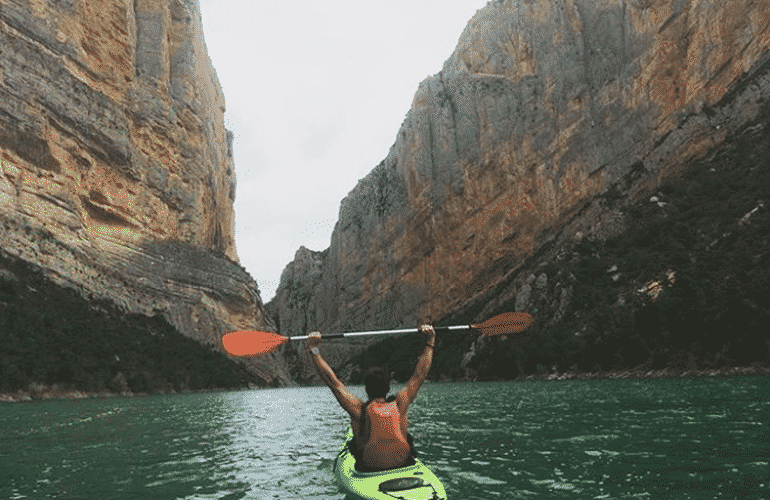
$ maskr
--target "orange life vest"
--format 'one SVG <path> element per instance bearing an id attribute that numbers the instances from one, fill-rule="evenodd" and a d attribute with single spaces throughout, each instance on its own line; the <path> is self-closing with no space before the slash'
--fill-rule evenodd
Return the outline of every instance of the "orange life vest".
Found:
<path id="1" fill-rule="evenodd" d="M 402 466 L 410 457 L 410 446 L 401 429 L 401 418 L 399 410 L 395 401 L 388 403 L 370 402 L 366 409 L 366 416 L 368 431 L 368 438 L 362 449 L 362 460 L 369 467 L 383 470 Z"/>

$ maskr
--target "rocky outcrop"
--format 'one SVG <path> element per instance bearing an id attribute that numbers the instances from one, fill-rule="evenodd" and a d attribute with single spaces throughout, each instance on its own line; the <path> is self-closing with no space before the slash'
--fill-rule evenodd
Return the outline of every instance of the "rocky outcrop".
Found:
<path id="1" fill-rule="evenodd" d="M 281 275 L 279 291 L 276 296 L 266 307 L 266 313 L 280 331 L 291 332 L 295 335 L 306 334 L 317 324 L 324 321 L 324 311 L 316 308 L 312 300 L 312 294 L 323 274 L 326 264 L 327 251 L 317 253 L 302 246 L 297 251 L 292 262 L 286 266 Z"/>
<path id="2" fill-rule="evenodd" d="M 50 281 L 80 290 L 83 296 L 112 301 L 127 311 L 148 315 L 161 314 L 182 334 L 218 349 L 223 330 L 273 326 L 263 316 L 261 299 L 255 282 L 238 263 L 234 240 L 234 214 L 235 176 L 230 133 L 224 127 L 225 98 L 203 41 L 199 7 L 196 0 L 104 0 L 35 2 L 4 0 L 0 2 L 0 239 L 4 253 L 43 268 Z M 283 369 L 273 360 L 255 361 L 281 379 Z"/>
<path id="3" fill-rule="evenodd" d="M 327 266 L 328 251 L 318 252 L 310 250 L 303 246 L 295 253 L 294 260 L 286 266 L 281 275 L 280 284 L 275 297 L 265 307 L 265 314 L 277 327 L 279 331 L 289 336 L 304 335 L 316 329 L 316 325 L 322 325 L 328 320 L 326 311 L 313 299 L 313 295 L 322 279 Z M 281 358 L 290 368 L 292 379 L 298 383 L 305 383 L 309 381 L 319 381 L 310 357 L 304 348 L 305 344 L 290 343 L 281 347 L 279 354 Z M 376 341 L 360 337 L 356 339 L 347 339 L 342 342 L 328 343 L 324 345 L 325 360 L 336 369 L 353 357 L 364 351 L 367 346 Z"/>
<path id="4" fill-rule="evenodd" d="M 323 331 L 413 325 L 419 317 L 481 319 L 509 302 L 526 311 L 552 277 L 526 266 L 533 258 L 585 237 L 606 239 L 627 229 L 627 216 L 608 198 L 637 202 L 754 119 L 770 93 L 770 2 L 698 0 L 600 1 L 576 0 L 490 2 L 471 19 L 442 71 L 422 82 L 388 156 L 344 198 L 322 273 L 305 303 L 294 307 L 324 311 L 312 327 Z M 559 285 L 553 300 L 563 311 L 571 299 L 571 287 Z M 286 326 L 284 333 L 299 333 Z"/>

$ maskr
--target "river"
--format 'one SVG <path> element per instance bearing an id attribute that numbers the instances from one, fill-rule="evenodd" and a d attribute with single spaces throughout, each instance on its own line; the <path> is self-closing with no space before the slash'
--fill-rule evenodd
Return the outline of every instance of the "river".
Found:
<path id="1" fill-rule="evenodd" d="M 426 383 L 410 409 L 411 430 L 422 459 L 442 479 L 450 499 L 601 499 L 642 498 L 657 499 L 770 498 L 770 430 L 770 377 L 710 378 L 459 383 Z M 327 387 L 46 401 L 0 405 L 0 499 L 116 499 L 344 499 L 330 471 L 348 421 Z M 362 386 L 351 389 L 363 397 Z"/>

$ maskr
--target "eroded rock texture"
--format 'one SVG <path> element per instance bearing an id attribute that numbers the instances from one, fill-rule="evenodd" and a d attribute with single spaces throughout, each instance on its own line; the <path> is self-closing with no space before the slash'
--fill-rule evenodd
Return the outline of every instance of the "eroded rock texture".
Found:
<path id="1" fill-rule="evenodd" d="M 647 196 L 655 187 L 753 119 L 770 92 L 770 1 L 723 2 L 714 0 L 512 0 L 490 2 L 471 19 L 442 71 L 422 82 L 388 156 L 345 197 L 320 277 L 316 281 L 305 307 L 315 313 L 313 328 L 324 331 L 411 326 L 420 318 L 485 317 L 505 300 L 527 305 L 532 292 L 546 286 L 548 277 L 521 271 L 528 257 L 581 236 L 608 237 L 625 229 L 624 213 L 603 202 L 608 194 L 631 201 Z M 283 334 L 300 334 L 280 316 Z M 276 302 L 294 285 L 282 282 Z M 554 300 L 570 301 L 567 294 Z"/>
<path id="2" fill-rule="evenodd" d="M 280 287 L 275 298 L 266 305 L 266 314 L 274 320 L 279 331 L 293 335 L 304 335 L 316 329 L 326 316 L 322 303 L 313 298 L 319 283 L 327 271 L 328 251 L 318 252 L 310 250 L 303 246 L 296 252 L 294 259 L 282 272 Z M 316 372 L 310 356 L 305 349 L 306 344 L 288 343 L 280 349 L 280 355 L 290 368 L 292 379 L 301 383 L 316 379 Z M 371 342 L 364 337 L 346 339 L 333 345 L 333 349 L 325 349 L 324 357 L 333 367 L 338 367 L 355 355 L 360 354 Z"/>
<path id="3" fill-rule="evenodd" d="M 238 265 L 234 239 L 235 176 L 230 134 L 224 127 L 225 100 L 204 43 L 197 0 L 58 0 L 54 1 L 0 0 L 0 237 L 3 252 L 43 268 L 53 282 L 76 288 L 85 295 L 113 301 L 128 311 L 151 315 L 161 312 L 182 334 L 216 347 L 223 330 L 249 328 L 271 329 L 262 316 L 262 302 L 255 281 Z M 273 361 L 261 360 L 262 365 L 280 375 Z"/>

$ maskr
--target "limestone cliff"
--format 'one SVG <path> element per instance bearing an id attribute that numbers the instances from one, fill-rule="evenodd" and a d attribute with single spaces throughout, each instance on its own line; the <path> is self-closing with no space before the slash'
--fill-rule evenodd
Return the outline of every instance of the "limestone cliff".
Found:
<path id="1" fill-rule="evenodd" d="M 255 282 L 238 263 L 234 240 L 235 176 L 230 132 L 224 128 L 225 100 L 205 48 L 198 0 L 59 0 L 53 1 L 0 0 L 0 238 L 3 253 L 41 269 L 53 284 L 75 288 L 86 298 L 111 301 L 127 312 L 162 316 L 184 335 L 217 349 L 222 331 L 235 328 L 272 328 L 262 315 L 262 302 Z M 266 378 L 283 377 L 281 368 L 272 358 L 252 362 Z"/>
<path id="2" fill-rule="evenodd" d="M 512 0 L 490 2 L 470 20 L 441 72 L 423 81 L 388 156 L 345 197 L 320 276 L 307 289 L 308 300 L 292 307 L 323 312 L 309 328 L 331 331 L 376 327 L 412 326 L 419 317 L 481 319 L 508 304 L 530 311 L 532 289 L 545 289 L 549 277 L 529 268 L 537 255 L 545 261 L 582 237 L 608 239 L 630 228 L 625 206 L 638 202 L 756 119 L 770 92 L 770 1 L 664 0 Z M 283 333 L 298 334 L 293 325 L 278 313 Z M 571 299 L 567 287 L 554 290 L 564 307 Z M 275 301 L 281 301 L 291 283 L 282 283 Z"/>

